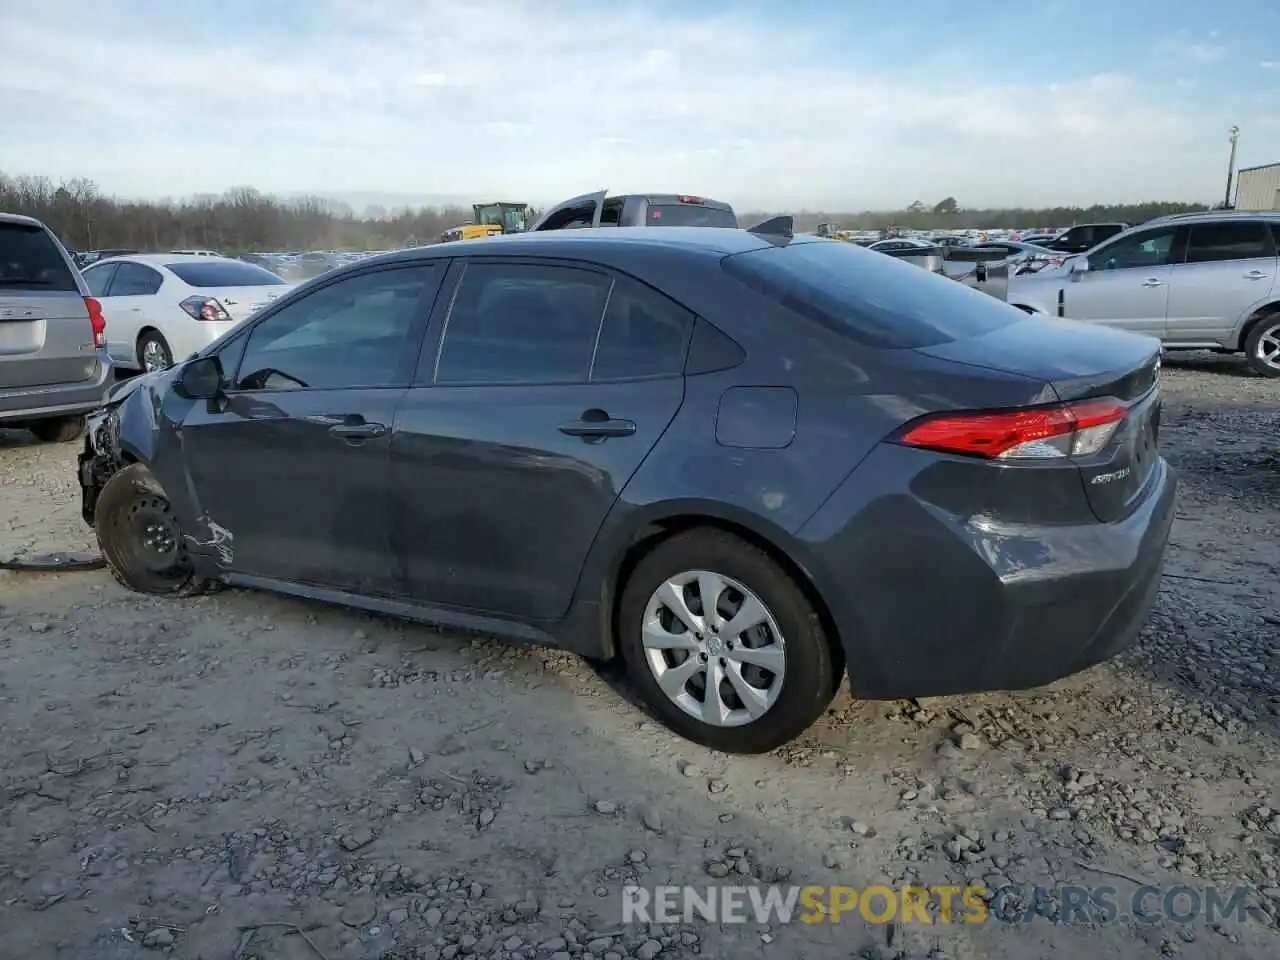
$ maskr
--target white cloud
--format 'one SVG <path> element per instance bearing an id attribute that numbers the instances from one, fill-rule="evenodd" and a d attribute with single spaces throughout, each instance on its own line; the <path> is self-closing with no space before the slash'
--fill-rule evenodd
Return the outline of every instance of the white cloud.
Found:
<path id="1" fill-rule="evenodd" d="M 8 0 L 0 11 L 0 129 L 7 130 L 1 162 L 7 171 L 91 176 L 110 191 L 131 195 L 175 195 L 249 183 L 263 190 L 484 195 L 548 202 L 592 189 L 660 189 L 724 197 L 743 207 L 862 208 L 954 195 L 968 205 L 1215 196 L 1224 156 L 1219 132 L 1233 121 L 1250 131 L 1248 110 L 1228 116 L 1169 98 L 1168 82 L 1141 83 L 1124 75 L 1083 76 L 1053 84 L 987 70 L 971 84 L 902 65 L 886 74 L 859 63 L 862 53 L 845 45 L 834 54 L 820 27 L 763 25 L 748 18 L 661 14 L 653 6 L 619 1 L 606 15 L 586 0 L 311 0 L 293 32 L 277 27 L 288 5 L 228 10 L 218 25 L 218 5 L 199 4 L 201 26 L 182 39 L 154 24 L 143 0 Z M 1280 133 L 1252 136 L 1249 148 L 1280 155 Z M 1269 105 L 1257 102 L 1258 131 Z"/>
<path id="2" fill-rule="evenodd" d="M 1265 60 L 1260 63 L 1260 67 L 1265 70 L 1280 71 L 1280 60 Z"/>

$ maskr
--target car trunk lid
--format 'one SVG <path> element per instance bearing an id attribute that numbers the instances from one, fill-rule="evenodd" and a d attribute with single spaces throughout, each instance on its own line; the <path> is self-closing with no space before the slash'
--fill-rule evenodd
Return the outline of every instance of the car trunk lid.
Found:
<path id="1" fill-rule="evenodd" d="M 221 304 L 233 321 L 242 322 L 259 310 L 291 290 L 292 285 L 266 285 L 264 286 L 239 286 L 198 289 L 198 295 L 215 299 Z"/>
<path id="2" fill-rule="evenodd" d="M 1075 459 L 1089 504 L 1098 519 L 1108 523 L 1127 516 L 1140 499 L 1159 459 L 1157 449 L 1160 415 L 1159 379 L 1161 350 L 1158 340 L 1092 325 L 1029 318 L 976 337 L 920 348 L 920 353 L 977 367 L 1024 374 L 1048 385 L 1061 401 L 1069 403 L 1100 398 L 1114 398 L 1129 407 L 1107 445 L 1093 455 Z"/>
<path id="3" fill-rule="evenodd" d="M 16 290 L 0 286 L 0 389 L 20 389 L 90 381 L 98 375 L 99 354 L 93 343 L 93 331 L 85 301 L 78 292 Z"/>

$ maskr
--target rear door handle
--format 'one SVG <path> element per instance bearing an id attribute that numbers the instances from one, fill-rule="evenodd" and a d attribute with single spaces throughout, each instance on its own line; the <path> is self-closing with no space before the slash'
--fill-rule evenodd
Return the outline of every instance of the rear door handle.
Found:
<path id="1" fill-rule="evenodd" d="M 382 423 L 348 423 L 336 425 L 329 429 L 330 435 L 348 441 L 380 438 L 387 433 L 387 427 Z"/>
<path id="2" fill-rule="evenodd" d="M 1256 280 L 1266 279 L 1270 274 L 1260 270 L 1252 270 L 1243 275 L 1245 279 Z"/>
<path id="3" fill-rule="evenodd" d="M 563 424 L 559 428 L 560 432 L 568 436 L 577 437 L 587 440 L 610 438 L 619 438 L 634 435 L 636 431 L 636 424 L 628 420 L 609 419 L 601 420 L 590 420 L 584 419 Z"/>
<path id="4" fill-rule="evenodd" d="M 1142 286 L 1150 288 L 1157 287 L 1164 285 L 1164 281 L 1154 278 L 1150 278 L 1143 282 Z"/>

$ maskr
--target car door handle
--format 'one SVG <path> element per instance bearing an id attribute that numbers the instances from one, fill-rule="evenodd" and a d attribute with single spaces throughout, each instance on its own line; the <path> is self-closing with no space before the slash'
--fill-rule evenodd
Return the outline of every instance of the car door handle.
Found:
<path id="1" fill-rule="evenodd" d="M 367 422 L 365 423 L 347 423 L 335 425 L 329 429 L 330 435 L 348 441 L 380 438 L 387 433 L 387 428 L 384 424 Z"/>
<path id="2" fill-rule="evenodd" d="M 1266 279 L 1271 274 L 1260 270 L 1251 270 L 1243 275 L 1245 279 L 1256 280 Z"/>
<path id="3" fill-rule="evenodd" d="M 636 431 L 636 425 L 633 421 L 614 419 L 606 417 L 596 418 L 584 416 L 583 419 L 563 424 L 559 428 L 560 432 L 569 436 L 590 440 L 624 437 L 634 435 Z"/>
<path id="4" fill-rule="evenodd" d="M 1158 287 L 1164 285 L 1164 281 L 1154 278 L 1150 278 L 1143 282 L 1142 286 L 1150 288 Z"/>

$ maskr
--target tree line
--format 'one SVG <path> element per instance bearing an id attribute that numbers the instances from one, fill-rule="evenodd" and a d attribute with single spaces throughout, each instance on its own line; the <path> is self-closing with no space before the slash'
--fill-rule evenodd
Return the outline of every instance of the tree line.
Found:
<path id="1" fill-rule="evenodd" d="M 43 176 L 7 176 L 0 172 L 0 211 L 33 216 L 48 225 L 70 249 L 80 251 L 110 248 L 161 250 L 184 248 L 211 249 L 226 253 L 319 250 L 380 250 L 436 242 L 442 232 L 471 218 L 472 210 L 459 207 L 428 207 L 387 210 L 373 206 L 360 212 L 318 196 L 283 200 L 247 187 L 236 187 L 220 195 L 206 195 L 178 201 L 126 201 L 104 195 L 93 181 L 81 177 L 57 183 Z M 931 205 L 917 201 L 904 210 L 852 213 L 794 212 L 797 230 L 812 231 L 822 221 L 850 230 L 935 229 L 1065 228 L 1075 223 L 1098 221 L 1142 222 L 1156 216 L 1205 210 L 1208 204 L 1155 201 L 1134 204 L 1036 209 L 970 209 L 950 197 Z M 744 225 L 760 221 L 775 213 L 739 212 Z"/>

